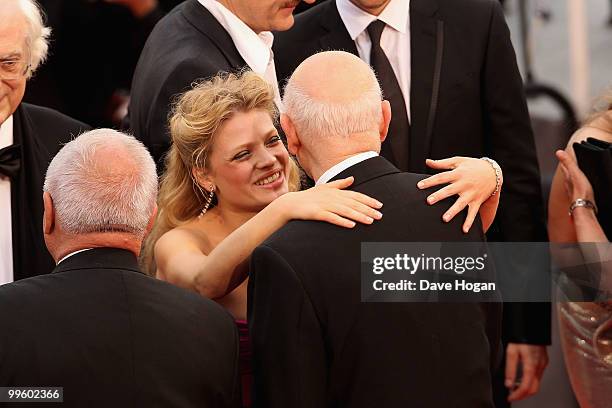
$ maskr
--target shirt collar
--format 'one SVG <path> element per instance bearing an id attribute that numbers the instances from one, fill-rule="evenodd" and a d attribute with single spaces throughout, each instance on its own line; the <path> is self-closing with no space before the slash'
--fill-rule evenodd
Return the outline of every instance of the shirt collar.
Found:
<path id="1" fill-rule="evenodd" d="M 334 177 L 339 174 L 343 171 L 357 164 L 370 158 L 378 156 L 378 153 L 373 151 L 367 151 L 352 156 L 336 164 L 323 173 L 316 182 L 315 185 L 318 185 L 326 183 Z"/>
<path id="2" fill-rule="evenodd" d="M 409 23 L 409 18 L 410 0 L 392 0 L 378 17 L 364 11 L 355 5 L 349 0 L 337 0 L 336 4 L 341 18 L 351 37 L 354 41 L 374 20 L 380 20 L 392 28 L 404 34 L 408 33 Z"/>
<path id="3" fill-rule="evenodd" d="M 0 148 L 4 148 L 13 144 L 13 117 L 11 114 L 0 126 Z"/>
<path id="4" fill-rule="evenodd" d="M 258 74 L 263 75 L 267 68 L 268 64 L 272 58 L 272 46 L 274 38 L 273 33 L 266 31 L 257 34 L 233 13 L 216 0 L 198 0 L 200 4 L 206 8 L 224 28 L 230 36 L 239 53 L 251 69 Z"/>
<path id="5" fill-rule="evenodd" d="M 94 248 L 84 248 L 70 253 L 65 256 L 57 262 L 57 266 L 58 265 L 62 262 L 70 257 L 79 253 L 93 249 Z"/>

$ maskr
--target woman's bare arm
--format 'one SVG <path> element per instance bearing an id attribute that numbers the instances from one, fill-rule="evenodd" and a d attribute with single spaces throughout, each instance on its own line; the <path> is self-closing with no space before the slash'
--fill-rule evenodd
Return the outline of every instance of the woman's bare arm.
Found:
<path id="1" fill-rule="evenodd" d="M 155 246 L 155 257 L 158 270 L 158 275 L 179 286 L 197 291 L 204 296 L 215 299 L 225 296 L 241 283 L 248 275 L 248 259 L 253 250 L 274 232 L 292 219 L 319 220 L 349 228 L 355 227 L 355 221 L 368 224 L 383 216 L 376 209 L 383 205 L 377 200 L 356 192 L 341 189 L 349 186 L 352 182 L 352 177 L 300 192 L 285 194 L 274 201 L 252 218 L 235 230 L 224 239 L 207 255 L 203 253 L 198 244 L 195 233 L 178 228 L 163 235 Z"/>

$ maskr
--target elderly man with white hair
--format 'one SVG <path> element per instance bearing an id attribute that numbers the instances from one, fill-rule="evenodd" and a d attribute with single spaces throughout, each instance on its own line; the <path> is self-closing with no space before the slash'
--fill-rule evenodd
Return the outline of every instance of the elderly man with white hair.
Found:
<path id="1" fill-rule="evenodd" d="M 86 125 L 50 109 L 22 103 L 27 81 L 46 58 L 48 48 L 47 39 L 50 33 L 44 26 L 40 10 L 34 0 L 1 0 L 0 5 L 0 226 L 0 284 L 52 271 L 54 264 L 45 247 L 42 234 L 42 183 L 48 163 L 63 143 L 69 141 L 72 136 L 90 128 Z"/>
<path id="2" fill-rule="evenodd" d="M 142 241 L 152 225 L 156 213 L 157 179 L 155 164 L 145 147 L 132 137 L 109 129 L 97 129 L 83 134 L 64 146 L 49 165 L 44 185 L 44 235 L 49 250 L 58 264 L 52 273 L 0 286 L 0 387 L 63 387 L 63 406 L 78 407 L 236 407 L 240 404 L 237 331 L 232 317 L 213 301 L 140 273 L 137 261 Z"/>
<path id="3" fill-rule="evenodd" d="M 355 182 L 348 188 L 368 195 L 384 203 L 382 219 L 373 224 L 344 229 L 318 222 L 292 220 L 254 251 L 251 257 L 249 288 L 249 323 L 254 355 L 255 406 L 271 408 L 330 407 L 370 408 L 423 407 L 493 407 L 491 392 L 491 370 L 499 359 L 501 307 L 499 303 L 363 303 L 361 297 L 362 242 L 483 242 L 484 236 L 480 221 L 467 233 L 462 233 L 460 216 L 445 224 L 440 218 L 448 206 L 447 199 L 430 206 L 425 201 L 428 192 L 415 187 L 425 176 L 402 172 L 379 154 L 390 120 L 389 102 L 382 100 L 380 87 L 371 68 L 353 54 L 335 51 L 316 54 L 302 62 L 290 78 L 283 99 L 286 112 L 280 117 L 289 147 L 307 173 L 319 184 L 352 176 Z"/>

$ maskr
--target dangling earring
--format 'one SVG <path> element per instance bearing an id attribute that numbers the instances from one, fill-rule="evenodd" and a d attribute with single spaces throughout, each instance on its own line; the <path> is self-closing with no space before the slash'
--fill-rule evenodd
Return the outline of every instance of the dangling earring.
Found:
<path id="1" fill-rule="evenodd" d="M 207 193 L 209 194 L 204 194 L 205 201 L 206 201 L 202 210 L 198 217 L 202 217 L 207 211 L 209 208 L 212 201 L 213 195 L 214 197 L 215 186 L 211 185 L 210 189 Z"/>

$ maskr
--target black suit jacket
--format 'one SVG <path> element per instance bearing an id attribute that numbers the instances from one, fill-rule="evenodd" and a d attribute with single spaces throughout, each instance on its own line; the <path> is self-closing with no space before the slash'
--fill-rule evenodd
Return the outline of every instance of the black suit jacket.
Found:
<path id="1" fill-rule="evenodd" d="M 490 375 L 499 358 L 501 303 L 361 303 L 361 242 L 453 241 L 476 242 L 484 239 L 478 222 L 469 234 L 462 234 L 459 219 L 445 225 L 441 219 L 449 200 L 429 207 L 425 201 L 427 193 L 414 187 L 423 176 L 401 172 L 380 156 L 360 163 L 342 172 L 336 179 L 351 175 L 356 178 L 350 189 L 367 194 L 383 202 L 383 218 L 370 226 L 360 225 L 350 230 L 322 222 L 292 221 L 273 235 L 252 254 L 249 287 L 249 327 L 253 346 L 255 386 L 255 406 L 272 408 L 325 407 L 492 407 Z"/>
<path id="2" fill-rule="evenodd" d="M 13 266 L 15 280 L 51 272 L 55 264 L 45 245 L 42 226 L 43 212 L 43 187 L 46 170 L 52 159 L 62 146 L 83 132 L 89 130 L 89 126 L 48 108 L 21 103 L 13 115 L 13 143 L 20 146 L 21 165 L 18 177 L 11 182 Z"/>
<path id="3" fill-rule="evenodd" d="M 411 64 L 411 133 L 409 143 L 410 171 L 420 173 L 433 172 L 425 166 L 425 158 L 439 159 L 454 156 L 491 157 L 499 163 L 504 173 L 504 185 L 496 221 L 487 234 L 490 241 L 547 241 L 537 157 L 521 79 L 502 8 L 496 0 L 412 0 L 410 6 Z M 279 79 L 287 78 L 306 57 L 323 50 L 343 50 L 358 55 L 356 47 L 341 19 L 334 1 L 328 1 L 297 16 L 292 30 L 275 34 L 275 62 Z M 550 306 L 534 304 L 528 305 L 513 304 L 504 310 L 507 314 L 505 336 L 507 341 L 550 344 Z"/>
<path id="4" fill-rule="evenodd" d="M 235 323 L 224 309 L 208 299 L 139 273 L 136 257 L 131 252 L 112 248 L 99 248 L 76 254 L 61 262 L 52 273 L 1 286 L 0 295 L 0 386 L 64 386 L 64 407 L 239 407 L 238 339 Z"/>
<path id="5" fill-rule="evenodd" d="M 232 72 L 242 69 L 246 64 L 238 52 L 230 36 L 208 10 L 195 0 L 188 0 L 178 6 L 158 23 L 149 37 L 142 52 L 134 74 L 127 123 L 136 137 L 146 145 L 158 164 L 170 145 L 170 137 L 168 129 L 168 117 L 172 101 L 178 95 L 190 89 L 194 81 L 214 76 L 223 71 Z"/>

